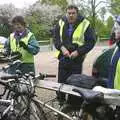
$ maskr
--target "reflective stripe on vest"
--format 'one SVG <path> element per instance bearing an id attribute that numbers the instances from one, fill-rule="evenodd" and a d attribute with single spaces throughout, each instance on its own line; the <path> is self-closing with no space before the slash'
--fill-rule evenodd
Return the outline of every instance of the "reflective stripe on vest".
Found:
<path id="1" fill-rule="evenodd" d="M 34 58 L 32 54 L 31 54 L 26 50 L 21 47 L 19 47 L 19 43 L 17 46 L 16 44 L 16 40 L 14 36 L 14 34 L 13 32 L 10 36 L 10 47 L 12 52 L 17 52 L 17 51 L 21 53 L 22 55 L 21 59 L 20 60 L 24 63 L 33 63 L 34 62 Z M 30 38 L 32 35 L 32 34 L 30 31 L 27 36 L 21 39 L 21 41 L 23 41 L 27 46 L 28 44 L 28 42 Z"/>
<path id="2" fill-rule="evenodd" d="M 113 53 L 111 59 L 111 63 L 116 52 L 119 48 L 116 46 Z"/>
<path id="3" fill-rule="evenodd" d="M 114 68 L 113 69 L 113 64 L 115 64 L 113 58 L 114 60 L 114 57 L 118 49 L 118 47 L 116 46 L 113 52 L 111 59 L 110 65 L 112 65 L 113 70 Z M 115 71 L 114 69 L 115 74 L 114 79 L 112 80 L 112 78 L 109 78 L 113 81 L 110 82 L 114 81 L 112 82 L 115 84 L 113 85 L 115 88 L 117 81 L 115 83 L 116 70 Z M 113 73 L 108 73 L 111 74 Z M 117 63 L 118 63 L 118 62 L 117 61 Z M 117 64 L 116 63 L 116 65 L 117 65 Z M 117 67 L 116 66 L 116 68 L 117 68 Z M 113 72 L 113 71 L 112 70 L 112 72 Z"/>
<path id="4" fill-rule="evenodd" d="M 87 19 L 84 19 L 78 26 L 74 32 L 72 38 L 72 40 L 73 38 L 72 43 L 76 43 L 80 46 L 84 44 L 84 34 L 90 23 Z M 60 36 L 62 42 L 62 36 L 64 24 L 65 24 L 63 20 L 62 19 L 59 21 L 60 31 Z"/>
<path id="5" fill-rule="evenodd" d="M 63 20 L 61 19 L 59 20 L 60 32 L 60 38 L 62 42 L 62 35 L 64 24 L 65 24 Z"/>
<path id="6" fill-rule="evenodd" d="M 118 59 L 116 66 L 115 74 L 114 81 L 114 89 L 120 89 L 120 59 Z M 111 65 L 112 63 L 112 61 L 115 54 L 119 48 L 118 49 L 117 45 L 113 53 L 111 60 Z"/>
<path id="7" fill-rule="evenodd" d="M 120 91 L 120 59 L 119 59 L 117 64 L 115 76 L 114 81 L 114 89 L 119 89 Z"/>

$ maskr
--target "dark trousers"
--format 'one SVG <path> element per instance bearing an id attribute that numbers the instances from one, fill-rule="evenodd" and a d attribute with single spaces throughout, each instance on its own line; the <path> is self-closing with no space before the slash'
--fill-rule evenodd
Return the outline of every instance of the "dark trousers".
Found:
<path id="1" fill-rule="evenodd" d="M 67 78 L 71 75 L 74 74 L 81 74 L 82 72 L 82 67 L 83 61 L 81 62 L 71 61 L 68 63 L 67 61 L 66 65 L 64 61 L 63 62 L 59 61 L 58 76 L 58 82 L 61 83 L 66 83 Z M 63 100 L 65 99 L 65 94 L 60 92 L 57 92 L 58 99 Z"/>
<path id="2" fill-rule="evenodd" d="M 17 66 L 17 65 L 10 66 L 8 69 L 8 73 L 11 74 L 16 74 L 16 70 L 20 70 L 21 71 L 21 75 L 25 75 L 23 74 L 31 72 L 35 73 L 34 64 L 33 63 L 29 63 L 27 64 L 23 63 Z"/>

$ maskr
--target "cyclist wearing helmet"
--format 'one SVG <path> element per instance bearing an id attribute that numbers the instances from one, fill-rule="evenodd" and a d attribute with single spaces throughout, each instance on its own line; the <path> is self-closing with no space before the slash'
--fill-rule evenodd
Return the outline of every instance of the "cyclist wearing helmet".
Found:
<path id="1" fill-rule="evenodd" d="M 113 27 L 112 30 L 109 42 L 109 45 L 114 45 L 112 44 L 116 43 L 116 37 L 115 39 L 116 34 L 115 36 L 116 30 L 117 32 L 119 28 L 120 30 L 120 16 L 116 16 L 115 18 L 115 22 Z"/>
<path id="2" fill-rule="evenodd" d="M 118 29 L 115 29 L 115 33 L 116 47 L 113 53 L 110 64 L 109 70 L 109 74 L 108 77 L 109 75 L 108 79 L 109 77 L 108 86 L 110 88 L 119 89 L 120 91 L 120 28 L 116 28 Z"/>

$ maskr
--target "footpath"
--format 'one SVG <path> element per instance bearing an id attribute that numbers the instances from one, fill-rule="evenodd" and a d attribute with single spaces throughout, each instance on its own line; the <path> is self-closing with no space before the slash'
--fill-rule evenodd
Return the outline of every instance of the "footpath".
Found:
<path id="1" fill-rule="evenodd" d="M 58 71 L 58 61 L 56 57 L 55 56 L 55 52 L 51 52 L 52 51 L 48 52 L 38 52 L 40 53 L 36 55 L 35 58 L 35 62 L 36 74 L 38 74 L 40 72 L 44 73 L 55 74 L 57 75 Z M 89 75 L 91 75 L 91 71 L 92 67 L 94 61 L 97 57 L 98 56 L 102 53 L 103 50 L 108 48 L 108 46 L 104 45 L 105 46 L 101 45 L 96 45 L 88 54 L 84 62 L 83 67 L 83 73 Z"/>

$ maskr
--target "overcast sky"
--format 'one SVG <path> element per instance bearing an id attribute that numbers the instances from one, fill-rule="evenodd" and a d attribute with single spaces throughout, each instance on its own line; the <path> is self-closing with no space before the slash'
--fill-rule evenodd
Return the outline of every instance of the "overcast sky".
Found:
<path id="1" fill-rule="evenodd" d="M 15 5 L 15 7 L 20 8 L 22 8 L 26 6 L 26 7 L 36 2 L 38 0 L 0 0 L 0 4 L 7 4 L 11 3 Z"/>

